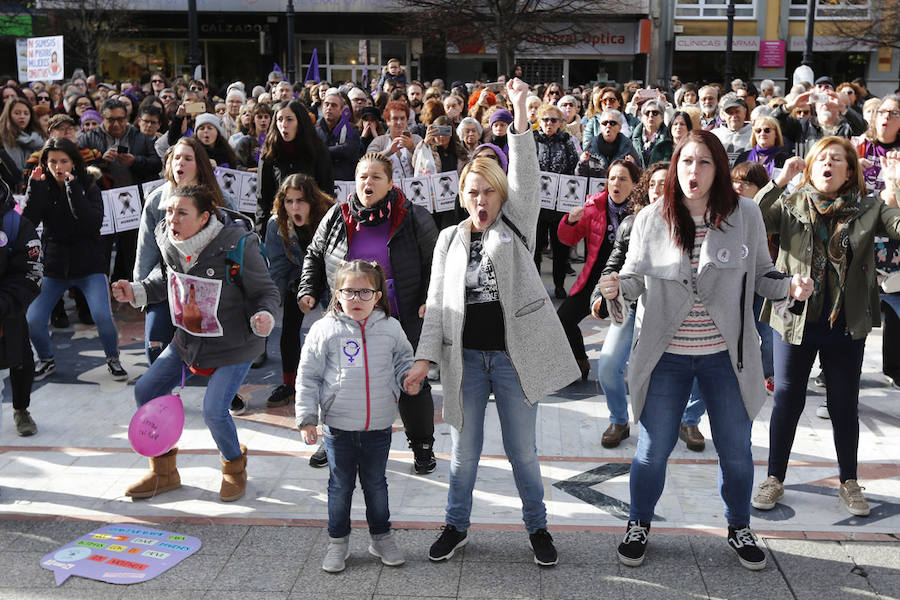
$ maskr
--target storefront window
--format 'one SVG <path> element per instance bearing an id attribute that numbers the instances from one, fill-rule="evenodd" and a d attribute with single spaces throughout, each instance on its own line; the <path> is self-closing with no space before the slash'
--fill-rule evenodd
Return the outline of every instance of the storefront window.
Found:
<path id="1" fill-rule="evenodd" d="M 331 52 L 329 58 L 329 64 L 357 64 L 358 60 L 358 51 L 359 41 L 354 39 L 352 40 L 333 40 L 330 42 L 331 46 Z"/>
<path id="2" fill-rule="evenodd" d="M 727 18 L 727 12 L 728 0 L 675 0 L 675 18 L 699 18 L 722 19 Z M 734 0 L 735 8 L 735 18 L 742 19 L 749 19 L 756 18 L 756 0 Z"/>
<path id="3" fill-rule="evenodd" d="M 314 48 L 317 52 L 317 56 L 320 67 L 321 66 L 328 63 L 326 40 L 303 39 L 300 43 L 301 53 L 301 60 L 304 68 L 308 67 L 310 61 L 312 57 Z"/>
<path id="4" fill-rule="evenodd" d="M 187 41 L 154 39 L 142 39 L 133 41 L 121 41 L 102 43 L 99 53 L 99 61 L 100 71 L 106 81 L 129 79 L 139 79 L 143 76 L 159 72 L 170 78 L 175 74 L 179 64 L 184 62 L 187 51 Z"/>
<path id="5" fill-rule="evenodd" d="M 365 70 L 361 67 L 359 50 L 360 38 L 340 38 L 331 40 L 300 39 L 301 68 L 305 74 L 314 48 L 318 49 L 319 72 L 321 77 L 331 82 L 352 81 L 363 82 Z M 407 70 L 409 43 L 405 40 L 388 40 L 368 39 L 367 45 L 368 78 L 376 80 L 381 76 L 381 68 L 389 58 L 398 58 Z"/>

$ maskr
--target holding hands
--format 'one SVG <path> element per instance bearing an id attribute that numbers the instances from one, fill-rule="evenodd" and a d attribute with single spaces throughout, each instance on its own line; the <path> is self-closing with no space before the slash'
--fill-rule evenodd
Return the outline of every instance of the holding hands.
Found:
<path id="1" fill-rule="evenodd" d="M 619 280 L 618 273 L 614 272 L 607 275 L 602 275 L 598 283 L 602 296 L 608 300 L 612 300 L 619 296 Z"/>
<path id="2" fill-rule="evenodd" d="M 430 365 L 429 361 L 425 360 L 416 360 L 412 368 L 406 373 L 404 380 L 404 388 L 407 394 L 413 396 L 419 393 L 422 383 L 427 376 Z"/>

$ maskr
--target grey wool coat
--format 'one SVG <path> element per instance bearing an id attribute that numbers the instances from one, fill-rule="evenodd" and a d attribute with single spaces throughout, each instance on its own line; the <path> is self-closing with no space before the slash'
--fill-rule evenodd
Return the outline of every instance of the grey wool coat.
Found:
<path id="1" fill-rule="evenodd" d="M 725 341 L 748 416 L 752 420 L 765 402 L 761 357 L 753 312 L 754 293 L 773 300 L 785 300 L 789 292 L 789 280 L 774 269 L 768 249 L 761 212 L 752 200 L 741 197 L 737 207 L 727 218 L 721 229 L 709 228 L 700 250 L 697 284 L 700 298 Z M 694 301 L 691 283 L 692 275 L 689 255 L 674 243 L 662 214 L 662 200 L 642 209 L 634 219 L 626 260 L 620 273 L 620 294 L 628 305 L 643 296 L 645 310 L 640 332 L 629 361 L 629 385 L 635 422 L 639 421 L 644 405 L 652 372 L 675 333 L 690 311 Z"/>
<path id="2" fill-rule="evenodd" d="M 529 132 L 508 135 L 510 154 L 508 184 L 508 198 L 495 221 L 483 233 L 484 251 L 493 263 L 504 320 L 507 350 L 528 403 L 532 406 L 550 393 L 571 383 L 580 377 L 580 372 L 553 306 L 534 264 L 533 253 L 539 209 L 539 172 L 534 136 Z M 443 415 L 444 421 L 461 431 L 463 427 L 461 383 L 464 375 L 462 361 L 462 338 L 466 312 L 465 281 L 471 234 L 471 218 L 457 225 L 444 229 L 439 236 L 434 253 L 424 323 L 415 358 L 440 364 L 444 394 Z"/>

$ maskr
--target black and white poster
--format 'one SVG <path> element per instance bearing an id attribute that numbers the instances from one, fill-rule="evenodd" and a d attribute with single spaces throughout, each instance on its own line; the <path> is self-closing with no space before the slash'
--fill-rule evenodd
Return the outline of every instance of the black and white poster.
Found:
<path id="1" fill-rule="evenodd" d="M 428 175 L 419 177 L 407 178 L 402 179 L 403 192 L 408 200 L 426 209 L 431 213 L 434 212 L 432 200 L 431 179 Z"/>

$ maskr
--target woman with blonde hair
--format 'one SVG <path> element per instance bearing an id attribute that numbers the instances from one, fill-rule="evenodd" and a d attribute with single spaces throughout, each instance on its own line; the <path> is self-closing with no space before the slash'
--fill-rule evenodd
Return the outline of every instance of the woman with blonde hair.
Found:
<path id="1" fill-rule="evenodd" d="M 750 149 L 740 154 L 735 162 L 736 165 L 745 162 L 758 162 L 765 168 L 768 175 L 772 179 L 775 170 L 782 168 L 785 162 L 791 155 L 789 151 L 785 146 L 780 126 L 776 118 L 769 116 L 760 116 L 753 120 L 750 144 Z"/>

